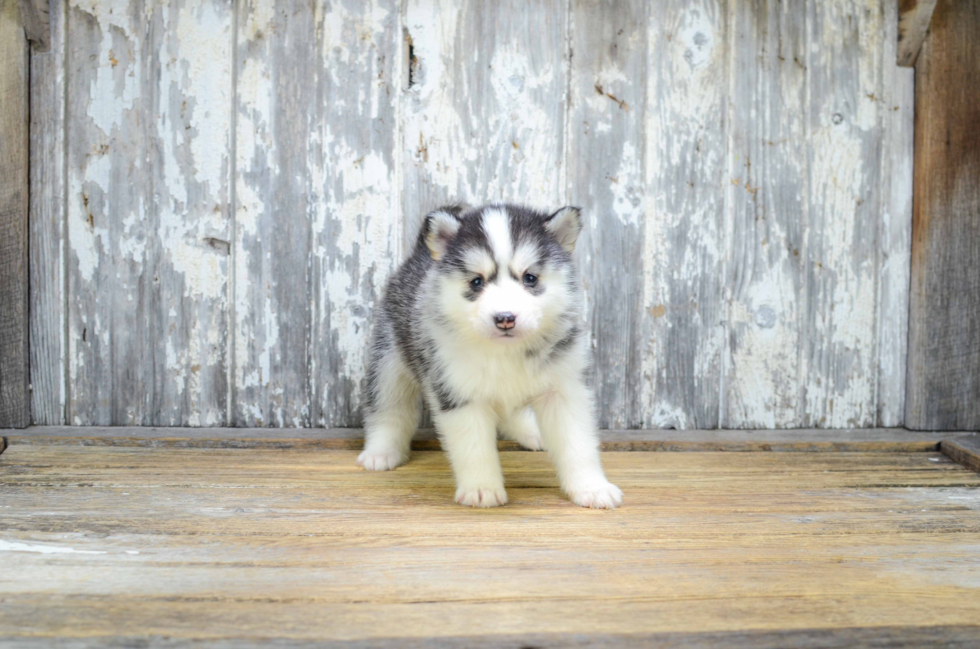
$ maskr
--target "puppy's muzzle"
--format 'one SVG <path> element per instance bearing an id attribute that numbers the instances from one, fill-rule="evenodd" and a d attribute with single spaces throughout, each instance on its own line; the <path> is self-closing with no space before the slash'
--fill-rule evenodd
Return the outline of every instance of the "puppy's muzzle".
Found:
<path id="1" fill-rule="evenodd" d="M 503 330 L 508 330 L 514 328 L 516 321 L 516 316 L 510 312 L 505 312 L 501 313 L 495 314 L 494 319 L 497 328 Z"/>

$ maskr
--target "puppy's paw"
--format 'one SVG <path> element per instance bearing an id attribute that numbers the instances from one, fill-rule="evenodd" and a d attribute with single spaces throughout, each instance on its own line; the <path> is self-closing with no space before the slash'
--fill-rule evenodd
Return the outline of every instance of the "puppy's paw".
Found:
<path id="1" fill-rule="evenodd" d="M 374 471 L 385 471 L 394 469 L 407 461 L 407 456 L 396 450 L 365 450 L 357 457 L 357 463 L 367 470 Z"/>
<path id="2" fill-rule="evenodd" d="M 604 482 L 579 486 L 569 489 L 567 493 L 571 501 L 579 506 L 597 509 L 612 509 L 622 505 L 622 491 L 615 485 L 605 481 Z"/>
<path id="3" fill-rule="evenodd" d="M 461 505 L 474 507 L 485 508 L 500 506 L 507 504 L 507 495 L 504 487 L 496 488 L 465 488 L 461 487 L 456 491 L 455 502 Z"/>

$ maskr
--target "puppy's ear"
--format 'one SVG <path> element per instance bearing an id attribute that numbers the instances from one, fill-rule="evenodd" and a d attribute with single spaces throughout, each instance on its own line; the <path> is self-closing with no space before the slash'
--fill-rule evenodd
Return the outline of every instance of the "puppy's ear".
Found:
<path id="1" fill-rule="evenodd" d="M 461 224 L 458 215 L 459 211 L 455 209 L 451 210 L 443 208 L 427 215 L 423 226 L 424 238 L 433 260 L 439 260 L 444 255 L 449 243 L 456 234 Z"/>
<path id="2" fill-rule="evenodd" d="M 552 234 L 564 250 L 572 252 L 582 227 L 579 207 L 566 206 L 561 208 L 545 220 L 545 229 Z"/>

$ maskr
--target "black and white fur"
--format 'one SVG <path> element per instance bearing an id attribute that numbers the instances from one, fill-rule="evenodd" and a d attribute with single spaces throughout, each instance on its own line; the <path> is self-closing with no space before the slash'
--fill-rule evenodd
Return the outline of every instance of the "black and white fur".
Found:
<path id="1" fill-rule="evenodd" d="M 550 215 L 515 205 L 494 204 L 478 208 L 446 207 L 427 215 L 412 255 L 390 279 L 375 327 L 368 377 L 365 448 L 357 462 L 369 470 L 390 470 L 406 462 L 418 421 L 420 396 L 425 398 L 455 474 L 457 503 L 479 507 L 499 506 L 508 502 L 496 446 L 497 432 L 533 450 L 546 449 L 555 466 L 563 491 L 579 506 L 610 509 L 622 504 L 622 491 L 606 479 L 600 461 L 593 395 L 583 380 L 589 361 L 589 341 L 580 327 L 580 297 L 571 254 L 581 228 L 579 209 L 567 206 Z"/>

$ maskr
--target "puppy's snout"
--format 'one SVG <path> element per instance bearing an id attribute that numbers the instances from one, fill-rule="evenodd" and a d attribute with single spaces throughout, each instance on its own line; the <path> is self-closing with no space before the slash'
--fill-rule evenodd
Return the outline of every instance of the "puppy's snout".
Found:
<path id="1" fill-rule="evenodd" d="M 505 312 L 501 313 L 495 314 L 494 318 L 497 329 L 506 330 L 511 329 L 515 326 L 516 316 L 510 312 Z"/>

